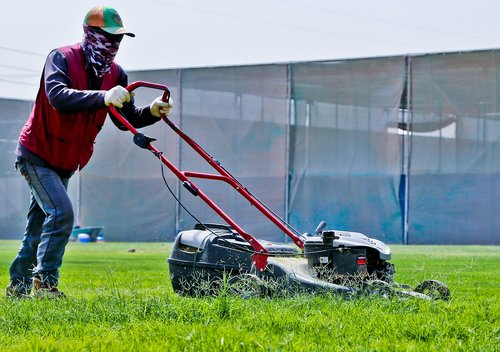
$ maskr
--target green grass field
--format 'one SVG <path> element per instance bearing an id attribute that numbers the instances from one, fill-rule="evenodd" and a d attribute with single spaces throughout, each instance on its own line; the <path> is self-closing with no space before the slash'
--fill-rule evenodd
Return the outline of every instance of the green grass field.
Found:
<path id="1" fill-rule="evenodd" d="M 434 278 L 447 282 L 452 292 L 452 301 L 426 301 L 414 299 L 387 299 L 368 297 L 347 301 L 331 295 L 315 296 L 305 295 L 275 299 L 258 298 L 244 299 L 223 294 L 209 298 L 189 298 L 175 295 L 170 287 L 167 260 L 171 245 L 160 243 L 101 243 L 91 244 L 69 243 L 61 273 L 61 288 L 69 297 L 62 300 L 12 300 L 0 297 L 0 351 L 15 351 L 500 351 L 500 247 L 486 246 L 392 246 L 397 281 L 414 285 L 425 279 Z M 19 241 L 0 241 L 0 285 L 8 285 L 8 268 L 19 246 Z M 129 248 L 137 249 L 135 253 L 128 252 Z"/>

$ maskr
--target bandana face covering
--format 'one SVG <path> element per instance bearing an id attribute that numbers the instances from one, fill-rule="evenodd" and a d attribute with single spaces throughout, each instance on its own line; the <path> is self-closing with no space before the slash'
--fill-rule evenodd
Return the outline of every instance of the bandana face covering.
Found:
<path id="1" fill-rule="evenodd" d="M 118 51 L 121 40 L 123 36 L 121 35 L 114 37 L 105 35 L 90 27 L 84 25 L 84 37 L 82 43 L 83 52 L 87 63 L 91 66 L 96 77 L 100 78 L 110 71 L 111 66 Z"/>

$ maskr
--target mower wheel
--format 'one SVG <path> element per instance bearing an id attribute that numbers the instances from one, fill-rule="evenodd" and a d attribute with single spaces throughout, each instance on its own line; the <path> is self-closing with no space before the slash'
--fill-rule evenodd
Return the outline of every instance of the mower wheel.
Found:
<path id="1" fill-rule="evenodd" d="M 233 276 L 229 279 L 228 285 L 229 287 L 229 292 L 234 295 L 238 296 L 242 298 L 247 298 L 262 297 L 265 292 L 265 284 L 263 280 L 257 276 L 253 274 L 247 273 Z"/>
<path id="2" fill-rule="evenodd" d="M 449 300 L 451 296 L 450 290 L 443 282 L 436 280 L 425 280 L 420 284 L 416 287 L 414 291 L 424 294 L 435 300 L 441 299 L 444 300 Z"/>
<path id="3" fill-rule="evenodd" d="M 368 296 L 375 295 L 379 296 L 383 298 L 389 298 L 393 296 L 394 295 L 394 291 L 390 284 L 385 281 L 381 280 L 370 280 L 365 283 L 362 290 L 363 294 Z"/>

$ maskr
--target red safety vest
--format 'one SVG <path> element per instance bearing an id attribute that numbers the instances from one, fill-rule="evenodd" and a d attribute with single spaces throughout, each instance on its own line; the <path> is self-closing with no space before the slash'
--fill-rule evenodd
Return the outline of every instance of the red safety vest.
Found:
<path id="1" fill-rule="evenodd" d="M 75 171 L 84 167 L 92 156 L 95 138 L 103 126 L 108 110 L 105 106 L 93 110 L 75 113 L 65 114 L 59 112 L 49 103 L 45 89 L 45 83 L 43 77 L 42 78 L 38 94 L 33 108 L 28 120 L 21 131 L 19 142 L 27 149 L 54 167 L 62 170 Z M 68 74 L 72 83 L 70 88 L 81 90 L 88 90 L 88 80 L 83 53 L 80 44 L 76 44 L 57 49 L 65 56 L 68 67 Z M 117 85 L 118 77 L 118 66 L 113 62 L 110 73 L 104 75 L 101 90 L 108 90 Z"/>

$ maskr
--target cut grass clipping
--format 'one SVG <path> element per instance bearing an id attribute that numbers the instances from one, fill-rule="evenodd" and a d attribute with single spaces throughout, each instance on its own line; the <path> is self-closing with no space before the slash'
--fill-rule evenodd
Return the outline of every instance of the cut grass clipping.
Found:
<path id="1" fill-rule="evenodd" d="M 500 351 L 500 247 L 488 246 L 392 246 L 396 281 L 414 286 L 426 279 L 439 279 L 449 286 L 452 296 L 451 301 L 429 301 L 413 299 L 365 297 L 347 300 L 331 295 L 300 295 L 273 299 L 261 298 L 242 299 L 223 292 L 215 297 L 196 298 L 182 297 L 174 294 L 170 285 L 167 259 L 172 245 L 159 243 L 69 243 L 62 268 L 60 289 L 69 296 L 65 300 L 13 300 L 0 297 L 0 350 L 21 351 L 327 351 Z M 8 268 L 19 246 L 19 241 L 0 241 L 0 285 L 8 285 Z"/>

